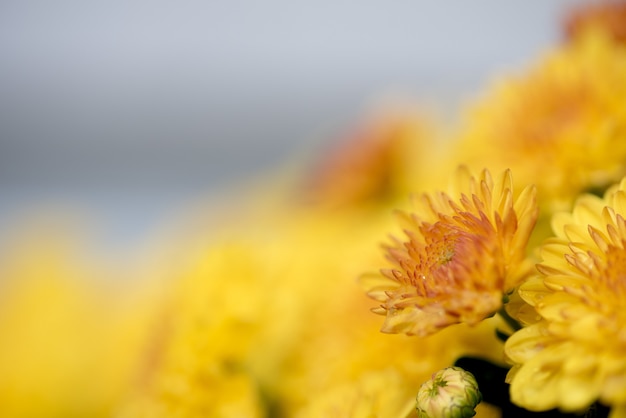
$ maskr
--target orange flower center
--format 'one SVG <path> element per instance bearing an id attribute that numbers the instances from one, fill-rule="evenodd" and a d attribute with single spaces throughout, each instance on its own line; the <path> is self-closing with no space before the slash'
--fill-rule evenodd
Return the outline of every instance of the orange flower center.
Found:
<path id="1" fill-rule="evenodd" d="M 433 225 L 424 225 L 422 231 L 426 244 L 425 250 L 426 254 L 426 269 L 431 271 L 450 262 L 456 253 L 456 245 L 460 235 L 459 231 L 452 228 L 452 227 L 441 222 L 438 222 Z"/>
<path id="2" fill-rule="evenodd" d="M 417 291 L 418 295 L 431 298 L 440 295 L 449 295 L 454 293 L 453 289 L 457 289 L 462 286 L 463 279 L 471 279 L 458 273 L 462 260 L 466 258 L 462 255 L 467 245 L 462 244 L 471 240 L 467 233 L 453 225 L 440 221 L 433 224 L 423 223 L 420 228 L 423 244 L 413 240 L 406 244 L 413 263 L 405 265 L 404 269 Z"/>

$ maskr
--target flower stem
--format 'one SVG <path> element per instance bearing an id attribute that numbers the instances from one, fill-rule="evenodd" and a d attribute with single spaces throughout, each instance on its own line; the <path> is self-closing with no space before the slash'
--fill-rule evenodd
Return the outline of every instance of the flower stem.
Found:
<path id="1" fill-rule="evenodd" d="M 509 315 L 506 311 L 505 307 L 503 305 L 498 312 L 500 316 L 508 325 L 514 332 L 520 330 L 522 327 L 520 323 Z"/>

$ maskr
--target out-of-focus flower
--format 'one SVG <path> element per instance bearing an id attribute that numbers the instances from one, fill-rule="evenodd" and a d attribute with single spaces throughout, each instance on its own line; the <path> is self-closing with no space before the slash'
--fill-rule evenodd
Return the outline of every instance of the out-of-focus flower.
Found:
<path id="1" fill-rule="evenodd" d="M 537 266 L 541 274 L 520 287 L 520 295 L 536 309 L 542 320 L 518 331 L 505 344 L 506 353 L 515 364 L 508 377 L 511 383 L 511 395 L 514 402 L 531 410 L 545 410 L 556 407 L 571 411 L 583 410 L 596 401 L 624 409 L 626 401 L 626 315 L 623 306 L 626 298 L 626 179 L 619 185 L 609 189 L 603 198 L 587 194 L 578 200 L 572 213 L 558 213 L 553 220 L 555 237 L 544 243 L 541 252 L 543 261 Z"/>
<path id="2" fill-rule="evenodd" d="M 305 198 L 309 201 L 324 207 L 343 208 L 385 203 L 405 195 L 419 185 L 433 160 L 415 161 L 428 150 L 432 153 L 436 147 L 433 130 L 424 117 L 405 112 L 375 118 L 341 141 L 316 162 L 304 188 Z"/>
<path id="3" fill-rule="evenodd" d="M 430 380 L 422 384 L 418 392 L 416 399 L 416 409 L 420 418 L 466 418 L 476 416 L 475 407 L 483 400 L 476 381 L 472 374 L 458 367 L 448 367 L 433 374 Z"/>
<path id="4" fill-rule="evenodd" d="M 564 23 L 564 30 L 566 37 L 570 40 L 575 40 L 583 35 L 588 31 L 594 31 L 598 30 L 603 31 L 611 36 L 616 41 L 626 43 L 626 2 L 622 1 L 611 0 L 589 3 L 573 9 L 567 17 Z"/>
<path id="5" fill-rule="evenodd" d="M 486 97 L 470 108 L 468 123 L 461 136 L 457 160 L 472 167 L 488 166 L 495 170 L 510 168 L 515 174 L 518 181 L 537 185 L 538 197 L 544 216 L 558 210 L 568 210 L 578 194 L 587 191 L 601 191 L 621 178 L 626 172 L 626 109 L 622 98 L 626 96 L 626 45 L 615 42 L 603 31 L 587 31 L 579 39 L 548 54 L 530 71 L 518 77 L 502 80 Z"/>
<path id="6" fill-rule="evenodd" d="M 239 217 L 237 229 L 227 228 L 228 235 L 200 249 L 191 258 L 191 268 L 172 277 L 170 299 L 153 325 L 153 338 L 147 343 L 145 360 L 138 371 L 137 385 L 118 416 L 262 416 L 276 410 L 289 416 L 316 399 L 329 385 L 317 385 L 320 380 L 333 376 L 337 385 L 343 384 L 357 373 L 364 373 L 370 365 L 363 362 L 340 371 L 338 365 L 351 363 L 344 357 L 361 358 L 372 346 L 345 343 L 353 336 L 339 327 L 343 322 L 330 314 L 339 305 L 344 306 L 357 297 L 363 298 L 355 282 L 363 258 L 378 254 L 365 237 L 372 237 L 379 228 L 371 215 L 333 217 L 329 215 L 283 207 L 271 216 L 264 216 L 262 223 L 256 222 L 256 215 Z M 356 324 L 355 316 L 369 317 L 365 307 L 349 311 Z M 364 227 L 352 236 L 346 233 L 363 224 L 364 219 L 370 220 L 371 231 Z M 321 350 L 310 360 L 304 353 L 312 344 Z M 325 346 L 316 344 L 326 336 L 333 336 Z M 359 351 L 346 356 L 348 347 Z M 327 362 L 315 362 L 324 357 Z M 355 329 L 363 333 L 361 325 Z"/>
<path id="7" fill-rule="evenodd" d="M 355 418 L 384 417 L 406 417 L 414 407 L 414 401 L 412 397 L 412 384 L 400 373 L 392 369 L 388 369 L 377 372 L 367 372 L 356 381 L 334 385 L 321 392 L 312 394 L 313 398 L 309 404 L 295 415 L 298 418 L 308 418 L 327 417 L 332 418 L 351 417 Z"/>
<path id="8" fill-rule="evenodd" d="M 112 413 L 131 385 L 133 364 L 138 360 L 145 334 L 145 319 L 150 313 L 148 299 L 137 295 L 136 287 L 124 283 L 123 296 L 119 284 L 101 276 L 106 269 L 94 260 L 94 255 L 84 249 L 83 234 L 76 231 L 76 220 L 69 226 L 67 220 L 57 214 L 55 221 L 28 218 L 26 222 L 15 225 L 15 232 L 6 231 L 2 238 L 6 240 L 0 263 L 0 381 L 0 416 L 28 418 L 51 417 L 110 417 Z M 142 294 L 148 294 L 147 289 L 142 288 Z"/>
<path id="9" fill-rule="evenodd" d="M 487 169 L 475 178 L 464 168 L 457 170 L 456 185 L 451 194 L 441 193 L 431 195 L 425 194 L 418 199 L 413 213 L 399 212 L 406 238 L 405 242 L 395 238 L 394 244 L 386 248 L 388 259 L 393 264 L 392 268 L 382 270 L 380 275 L 362 277 L 371 297 L 382 303 L 373 311 L 386 316 L 382 332 L 426 336 L 454 323 L 466 323 L 474 325 L 501 309 L 503 296 L 519 284 L 527 275 L 530 267 L 526 258 L 526 245 L 537 218 L 537 210 L 534 187 L 526 187 L 515 201 L 510 170 L 503 172 L 494 182 Z"/>
<path id="10" fill-rule="evenodd" d="M 243 243 L 212 246 L 195 259 L 190 267 L 180 273 L 171 284 L 170 294 L 152 325 L 152 334 L 146 345 L 143 358 L 136 369 L 136 384 L 125 404 L 118 413 L 118 417 L 194 417 L 198 416 L 221 417 L 241 416 L 260 417 L 265 414 L 258 385 L 247 364 L 247 358 L 262 326 L 267 324 L 267 308 L 263 308 L 261 286 L 267 284 L 265 270 L 268 266 L 263 262 L 260 253 L 251 251 L 250 246 Z M 227 274 L 230 280 L 223 280 Z"/>

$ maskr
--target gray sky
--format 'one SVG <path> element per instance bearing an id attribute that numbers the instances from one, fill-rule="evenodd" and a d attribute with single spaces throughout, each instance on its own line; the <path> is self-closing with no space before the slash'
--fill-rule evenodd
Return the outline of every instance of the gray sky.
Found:
<path id="1" fill-rule="evenodd" d="M 558 21 L 566 6 L 581 2 L 558 0 L 535 2 L 470 1 L 420 1 L 322 0 L 303 2 L 290 0 L 160 1 L 57 1 L 3 0 L 0 7 L 0 221 L 52 198 L 97 208 L 121 229 L 131 229 L 195 194 L 214 191 L 230 181 L 251 175 L 278 163 L 305 146 L 324 141 L 356 121 L 370 102 L 392 90 L 415 100 L 451 104 L 484 87 L 492 75 L 521 67 L 558 40 Z"/>

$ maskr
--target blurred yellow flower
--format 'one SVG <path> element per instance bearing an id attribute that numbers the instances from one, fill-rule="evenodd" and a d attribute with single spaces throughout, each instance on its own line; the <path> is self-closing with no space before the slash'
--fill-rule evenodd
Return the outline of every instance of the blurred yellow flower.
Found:
<path id="1" fill-rule="evenodd" d="M 135 385 L 124 405 L 119 410 L 117 417 L 229 417 L 233 416 L 262 417 L 264 407 L 256 380 L 246 363 L 247 357 L 266 317 L 267 308 L 263 308 L 261 287 L 267 278 L 263 273 L 265 266 L 258 255 L 246 244 L 215 245 L 203 251 L 190 267 L 172 279 L 169 295 L 151 325 L 152 334 L 146 343 L 142 360 L 137 363 Z M 223 280 L 227 271 L 230 280 Z"/>
<path id="2" fill-rule="evenodd" d="M 512 169 L 518 180 L 537 186 L 540 205 L 547 215 L 556 210 L 568 210 L 578 194 L 587 191 L 604 189 L 621 178 L 626 172 L 626 108 L 622 99 L 626 96 L 626 44 L 613 42 L 610 35 L 600 30 L 591 30 L 583 33 L 573 41 L 548 54 L 530 72 L 503 80 L 481 100 L 469 109 L 467 125 L 461 135 L 457 160 L 474 168 L 488 166 L 494 169 Z"/>
<path id="3" fill-rule="evenodd" d="M 148 298 L 138 294 L 135 286 L 113 282 L 102 277 L 105 266 L 94 262 L 97 257 L 85 250 L 83 233 L 78 233 L 75 218 L 70 226 L 62 214 L 56 216 L 53 221 L 31 217 L 15 226 L 16 231 L 4 231 L 4 238 L 9 244 L 0 257 L 0 416 L 25 418 L 56 417 L 110 417 L 132 383 L 132 365 L 138 360 L 145 335 L 145 318 L 150 312 Z"/>
<path id="4" fill-rule="evenodd" d="M 565 34 L 569 40 L 575 40 L 579 37 L 584 36 L 586 31 L 595 30 L 601 30 L 605 32 L 618 42 L 626 43 L 626 2 L 611 0 L 586 3 L 582 3 L 579 7 L 574 8 L 567 16 L 564 23 L 564 30 Z"/>
<path id="5" fill-rule="evenodd" d="M 520 283 L 530 269 L 526 259 L 526 244 L 536 221 L 537 211 L 534 187 L 527 187 L 514 202 L 512 179 L 510 171 L 503 172 L 494 182 L 488 170 L 473 178 L 465 168 L 457 170 L 457 183 L 452 193 L 424 194 L 416 202 L 414 213 L 399 212 L 406 240 L 394 239 L 394 243 L 386 248 L 388 260 L 393 264 L 392 268 L 382 270 L 380 275 L 362 277 L 371 297 L 382 303 L 373 311 L 386 316 L 382 332 L 426 336 L 452 324 L 464 322 L 473 325 L 492 315 L 501 308 L 504 295 Z"/>
<path id="6" fill-rule="evenodd" d="M 509 374 L 512 400 L 523 407 L 533 410 L 545 410 L 557 407 L 570 411 L 584 410 L 597 400 L 605 405 L 626 405 L 626 313 L 623 308 L 626 292 L 626 178 L 620 184 L 609 189 L 603 198 L 587 195 L 579 198 L 572 213 L 559 213 L 552 219 L 555 237 L 547 241 L 541 249 L 542 261 L 538 268 L 541 274 L 521 286 L 520 295 L 534 307 L 542 320 L 515 333 L 506 343 L 505 350 L 510 359 L 516 364 Z"/>
<path id="7" fill-rule="evenodd" d="M 239 217 L 236 229 L 227 224 L 224 237 L 199 249 L 190 259 L 191 267 L 173 274 L 167 302 L 152 326 L 152 338 L 147 342 L 144 359 L 137 369 L 137 383 L 128 400 L 120 409 L 119 417 L 200 416 L 228 417 L 233 416 L 259 417 L 276 413 L 292 416 L 327 391 L 330 383 L 342 385 L 369 370 L 387 366 L 382 357 L 374 364 L 367 361 L 380 351 L 379 345 L 357 344 L 369 335 L 379 336 L 375 328 L 359 322 L 360 317 L 370 318 L 355 280 L 364 259 L 380 256 L 369 243 L 382 230 L 372 213 L 332 216 L 328 213 L 284 207 L 257 223 L 257 214 Z M 362 300 L 358 308 L 352 303 L 358 299 Z M 366 220 L 370 221 L 368 228 L 361 228 Z M 384 341 L 386 349 L 395 343 Z M 337 318 L 338 310 L 347 316 Z M 404 359 L 413 360 L 408 354 Z"/>
<path id="8" fill-rule="evenodd" d="M 298 418 L 315 418 L 319 417 L 338 418 L 348 417 L 359 418 L 382 417 L 380 418 L 406 417 L 414 408 L 414 394 L 411 382 L 406 380 L 401 374 L 393 369 L 387 369 L 382 371 L 365 373 L 358 381 L 348 383 L 336 384 L 319 393 L 312 394 L 312 401 L 294 416 Z"/>
<path id="9" fill-rule="evenodd" d="M 383 204 L 407 194 L 425 179 L 432 160 L 425 158 L 418 162 L 421 156 L 431 155 L 436 146 L 433 128 L 423 115 L 416 115 L 412 111 L 385 114 L 374 118 L 347 135 L 318 159 L 307 177 L 307 181 L 303 190 L 308 201 L 325 207 L 341 208 Z"/>

